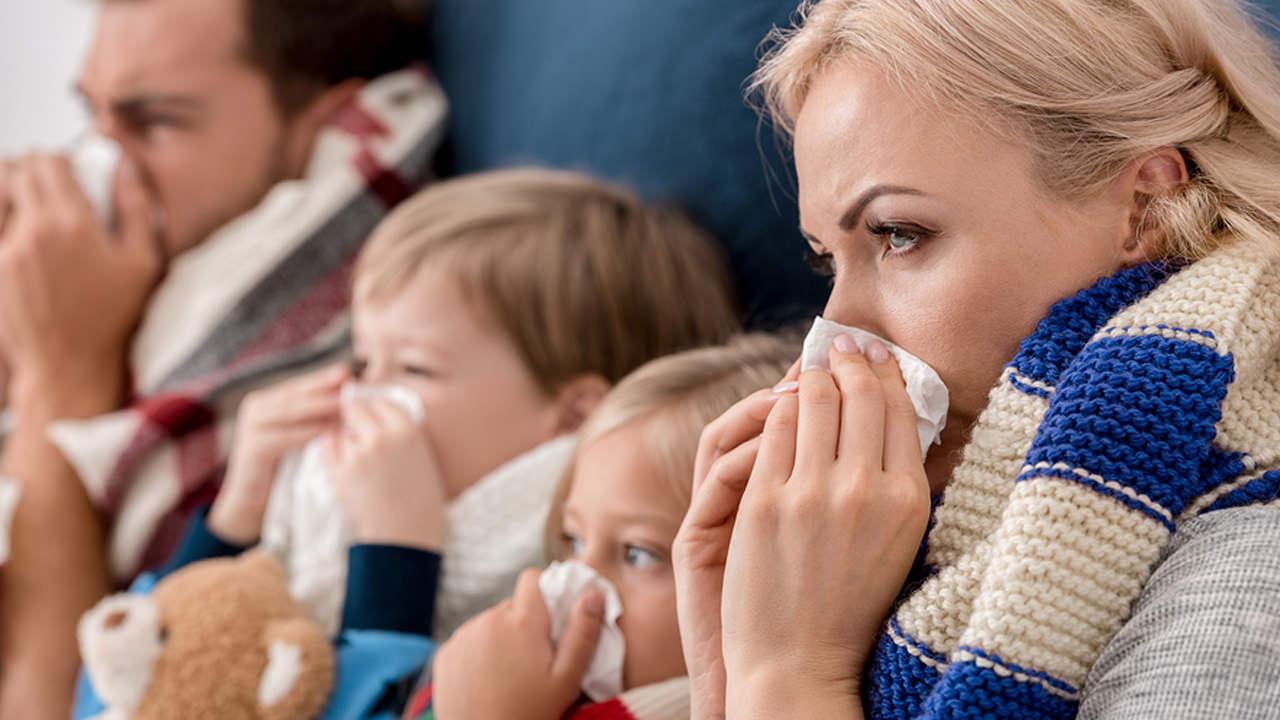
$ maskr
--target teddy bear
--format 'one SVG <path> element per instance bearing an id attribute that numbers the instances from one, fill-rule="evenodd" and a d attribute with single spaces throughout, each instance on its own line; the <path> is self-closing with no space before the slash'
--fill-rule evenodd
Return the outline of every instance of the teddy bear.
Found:
<path id="1" fill-rule="evenodd" d="M 234 720 L 303 720 L 316 717 L 324 708 L 334 682 L 334 650 L 320 626 L 289 595 L 283 568 L 273 557 L 261 552 L 249 552 L 237 558 L 208 560 L 185 567 L 160 581 L 150 595 L 124 594 L 106 598 L 83 617 L 79 627 L 80 648 L 89 680 L 107 708 L 99 720 L 164 720 L 172 718 Z"/>

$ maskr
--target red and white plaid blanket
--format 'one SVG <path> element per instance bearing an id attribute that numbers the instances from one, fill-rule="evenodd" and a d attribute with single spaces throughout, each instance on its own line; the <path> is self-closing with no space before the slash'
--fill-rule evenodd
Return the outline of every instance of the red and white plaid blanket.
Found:
<path id="1" fill-rule="evenodd" d="M 349 344 L 350 275 L 355 257 L 369 233 L 393 206 L 430 180 L 435 152 L 444 132 L 447 103 L 433 79 L 422 69 L 409 69 L 374 80 L 319 134 L 305 178 L 278 184 L 257 207 L 174 261 L 150 304 L 131 351 L 134 396 L 124 410 L 85 421 L 54 422 L 48 434 L 78 472 L 96 506 L 112 521 L 109 549 L 110 569 L 122 583 L 142 570 L 163 562 L 176 544 L 193 509 L 211 501 L 222 478 L 238 402 L 249 390 L 336 358 Z"/>

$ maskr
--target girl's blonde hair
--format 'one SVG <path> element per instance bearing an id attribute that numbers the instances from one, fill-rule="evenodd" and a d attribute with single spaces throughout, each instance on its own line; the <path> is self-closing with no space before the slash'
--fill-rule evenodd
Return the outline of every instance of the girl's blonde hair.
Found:
<path id="1" fill-rule="evenodd" d="M 1029 142 L 1043 183 L 1064 197 L 1083 198 L 1101 190 L 1132 161 L 1158 148 L 1172 146 L 1181 150 L 1190 171 L 1190 183 L 1149 203 L 1144 222 L 1162 232 L 1164 255 L 1198 259 L 1234 237 L 1275 245 L 1280 228 L 1280 78 L 1271 47 L 1250 16 L 1250 7 L 1236 0 L 809 0 L 801 6 L 795 27 L 771 34 L 773 44 L 750 83 L 779 129 L 788 134 L 816 76 L 833 61 L 859 60 L 879 69 L 906 91 L 989 124 L 991 128 Z"/>
<path id="2" fill-rule="evenodd" d="M 509 338 L 544 391 L 550 393 L 579 375 L 599 375 L 613 384 L 648 360 L 678 351 L 722 342 L 740 328 L 729 271 L 717 243 L 682 213 L 646 203 L 631 192 L 579 173 L 530 168 L 481 173 L 433 185 L 400 205 L 376 230 L 356 261 L 353 295 L 357 303 L 393 298 L 424 269 L 446 273 L 466 298 Z"/>
<path id="3" fill-rule="evenodd" d="M 687 506 L 691 498 L 693 470 L 700 436 L 705 426 L 750 394 L 779 382 L 802 349 L 798 337 L 755 333 L 736 337 L 724 345 L 687 351 L 649 362 L 619 383 L 597 407 L 578 432 L 578 448 L 555 493 L 547 523 L 546 544 L 548 558 L 560 558 L 563 507 L 575 478 L 577 457 L 587 445 L 625 426 L 644 422 L 645 450 L 651 455 L 655 469 L 671 483 L 674 496 Z"/>

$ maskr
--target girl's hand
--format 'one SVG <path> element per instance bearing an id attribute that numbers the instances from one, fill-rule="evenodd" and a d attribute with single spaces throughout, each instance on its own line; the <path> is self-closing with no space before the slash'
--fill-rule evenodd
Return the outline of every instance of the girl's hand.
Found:
<path id="1" fill-rule="evenodd" d="M 588 590 L 579 596 L 558 646 L 550 642 L 551 621 L 539 588 L 540 570 L 527 570 L 520 577 L 514 597 L 467 622 L 439 649 L 433 664 L 433 700 L 436 716 L 442 720 L 491 719 L 560 720 L 580 697 L 582 681 L 595 650 L 603 620 L 604 598 L 598 591 Z"/>
<path id="2" fill-rule="evenodd" d="M 284 456 L 301 448 L 313 439 L 336 427 L 340 417 L 339 389 L 350 378 L 346 367 L 332 367 L 251 393 L 241 403 L 226 478 L 209 515 L 209 528 L 224 540 L 242 545 L 254 544 L 260 537 L 263 520 L 280 462 Z"/>
<path id="3" fill-rule="evenodd" d="M 915 415 L 898 368 L 883 344 L 868 345 L 866 358 L 846 339 L 832 351 L 831 373 L 816 369 L 801 376 L 799 394 L 781 397 L 768 416 L 756 462 L 739 507 L 726 564 L 723 595 L 724 653 L 727 674 L 726 707 L 730 717 L 769 713 L 788 703 L 794 715 L 799 698 L 812 711 L 858 717 L 860 679 L 884 622 L 912 566 L 930 514 L 930 494 L 918 443 Z"/>
<path id="4" fill-rule="evenodd" d="M 691 685 L 691 717 L 695 720 L 714 720 L 724 717 L 725 672 L 722 651 L 721 624 L 721 603 L 725 566 L 736 514 L 760 445 L 760 436 L 769 413 L 783 395 L 794 391 L 799 371 L 798 363 L 777 388 L 758 392 L 739 402 L 705 429 L 700 439 L 693 483 L 693 499 L 673 546 L 678 615 L 683 649 Z"/>
<path id="5" fill-rule="evenodd" d="M 338 497 L 358 543 L 395 545 L 441 552 L 444 546 L 445 533 L 446 493 L 435 456 L 422 429 L 407 413 L 387 400 L 358 398 L 347 403 L 343 409 L 343 431 L 329 434 L 325 445 L 326 461 L 333 475 Z"/>

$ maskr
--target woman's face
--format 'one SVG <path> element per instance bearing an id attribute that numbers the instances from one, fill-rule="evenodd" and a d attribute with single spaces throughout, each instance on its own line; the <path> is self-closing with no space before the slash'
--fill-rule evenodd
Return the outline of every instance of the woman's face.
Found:
<path id="1" fill-rule="evenodd" d="M 1031 151 L 959 116 L 939 111 L 899 92 L 877 72 L 851 63 L 836 63 L 817 78 L 796 121 L 795 150 L 802 227 L 821 267 L 835 271 L 825 318 L 868 329 L 907 349 L 934 367 L 952 391 L 947 443 L 954 447 L 983 406 L 1005 363 L 1054 302 L 1079 291 L 1135 260 L 1131 247 L 1133 186 L 1121 183 L 1088 201 L 1070 201 L 1050 195 L 1033 171 Z"/>

